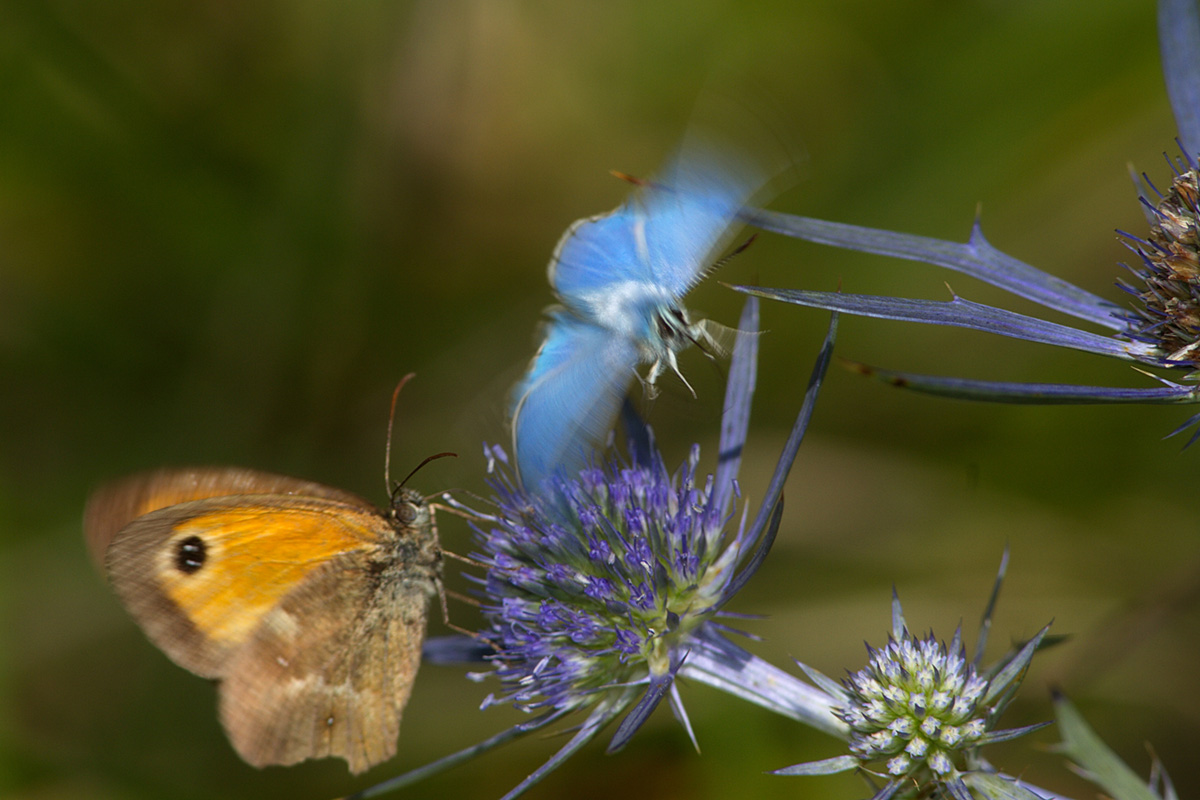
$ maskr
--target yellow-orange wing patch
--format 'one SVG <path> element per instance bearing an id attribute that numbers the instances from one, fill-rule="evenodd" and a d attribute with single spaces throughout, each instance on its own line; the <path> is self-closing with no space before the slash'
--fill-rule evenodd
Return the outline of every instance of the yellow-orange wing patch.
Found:
<path id="1" fill-rule="evenodd" d="M 273 494 L 328 499 L 374 512 L 373 505 L 355 494 L 314 482 L 302 480 L 283 475 L 242 468 L 205 468 L 163 469 L 134 475 L 101 487 L 90 496 L 84 515 L 85 538 L 95 563 L 103 568 L 107 549 L 117 532 L 135 519 L 154 510 L 193 500 L 244 494 Z"/>
<path id="2" fill-rule="evenodd" d="M 264 616 L 292 591 L 303 585 L 313 571 L 340 555 L 376 549 L 392 531 L 382 513 L 324 499 L 283 495 L 239 495 L 183 502 L 145 514 L 118 531 L 108 549 L 107 570 L 114 589 L 153 642 L 179 665 L 206 677 L 224 678 L 226 661 L 259 626 Z"/>

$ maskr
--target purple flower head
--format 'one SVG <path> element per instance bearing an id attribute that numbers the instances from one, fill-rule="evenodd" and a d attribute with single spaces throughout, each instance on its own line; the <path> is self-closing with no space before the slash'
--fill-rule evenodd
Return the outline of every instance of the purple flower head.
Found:
<path id="1" fill-rule="evenodd" d="M 546 498 L 498 490 L 499 508 L 488 531 L 480 536 L 484 551 L 473 556 L 488 566 L 488 595 L 482 610 L 489 625 L 480 635 L 498 651 L 492 659 L 496 676 L 508 692 L 504 696 L 525 711 L 547 708 L 562 711 L 590 705 L 609 688 L 649 683 L 672 673 L 672 656 L 685 652 L 694 630 L 714 617 L 728 598 L 727 589 L 753 543 L 745 516 L 733 521 L 730 507 L 709 511 L 718 500 L 710 489 L 697 491 L 694 465 L 688 462 L 672 473 L 655 451 L 641 464 L 627 465 L 614 457 L 602 467 L 603 481 L 553 480 L 554 497 Z M 513 637 L 514 626 L 527 620 L 509 613 L 531 603 L 571 609 L 568 614 L 539 616 L 539 629 Z M 557 520 L 562 524 L 527 539 L 504 535 L 516 519 Z M 559 675 L 567 679 L 565 684 L 532 679 L 544 658 L 580 668 Z"/>
<path id="2" fill-rule="evenodd" d="M 498 448 L 487 447 L 494 511 L 475 515 L 478 550 L 471 557 L 486 566 L 486 576 L 477 579 L 485 624 L 476 637 L 490 649 L 481 655 L 458 643 L 447 646 L 447 652 L 477 654 L 491 667 L 472 676 L 500 684 L 484 705 L 508 704 L 530 715 L 529 720 L 482 743 L 371 789 L 371 795 L 412 782 L 580 710 L 588 714 L 573 737 L 549 760 L 505 797 L 514 797 L 538 781 L 622 715 L 608 750 L 621 749 L 664 698 L 692 735 L 674 677 L 683 674 L 839 735 L 846 728 L 831 713 L 831 698 L 758 660 L 726 638 L 721 610 L 764 561 L 782 516 L 782 487 L 806 429 L 833 345 L 833 322 L 812 375 L 803 406 L 755 515 L 736 510 L 737 475 L 746 438 L 756 367 L 758 307 L 753 299 L 743 314 L 731 362 L 715 471 L 704 474 L 697 446 L 676 469 L 669 469 L 647 428 L 632 422 L 628 457 L 596 455 L 591 466 L 574 475 L 557 474 L 540 483 L 537 493 L 525 490 L 506 467 L 508 460 Z"/>

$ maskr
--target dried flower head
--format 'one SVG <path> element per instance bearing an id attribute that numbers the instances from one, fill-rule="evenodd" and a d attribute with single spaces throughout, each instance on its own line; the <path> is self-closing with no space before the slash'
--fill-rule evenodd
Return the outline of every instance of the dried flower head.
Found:
<path id="1" fill-rule="evenodd" d="M 1131 337 L 1156 346 L 1168 361 L 1192 368 L 1200 367 L 1200 260 L 1200 240 L 1197 229 L 1197 169 L 1193 160 L 1173 163 L 1175 173 L 1170 190 L 1154 205 L 1143 197 L 1144 206 L 1150 210 L 1151 228 L 1146 240 L 1124 233 L 1131 249 L 1141 258 L 1141 268 L 1133 271 L 1143 284 L 1140 288 L 1122 286 L 1140 302 L 1130 317 Z"/>
<path id="2" fill-rule="evenodd" d="M 1200 10 L 1194 0 L 1159 0 L 1159 34 L 1164 75 L 1178 126 L 1182 159 L 1168 159 L 1175 178 L 1164 196 L 1145 178 L 1154 200 L 1141 196 L 1151 228 L 1145 238 L 1122 234 L 1142 263 L 1131 270 L 1141 285 L 1123 287 L 1135 300 L 1132 308 L 1126 308 L 1025 263 L 995 248 L 985 238 L 977 220 L 966 242 L 953 242 L 761 210 L 744 214 L 747 221 L 765 229 L 814 242 L 927 263 L 969 275 L 1104 331 L 1099 333 L 953 297 L 948 302 L 748 286 L 734 287 L 743 292 L 800 305 L 879 318 L 969 328 L 1124 360 L 1157 379 L 1159 386 L 1136 388 L 1049 383 L 1019 383 L 915 374 L 858 365 L 861 371 L 898 386 L 948 397 L 1027 404 L 1095 404 L 1099 403 L 1200 404 L 1200 242 L 1197 235 L 1197 156 L 1200 150 Z M 1179 431 L 1200 422 L 1199 413 L 1180 426 Z M 1170 379 L 1147 370 L 1165 370 Z"/>

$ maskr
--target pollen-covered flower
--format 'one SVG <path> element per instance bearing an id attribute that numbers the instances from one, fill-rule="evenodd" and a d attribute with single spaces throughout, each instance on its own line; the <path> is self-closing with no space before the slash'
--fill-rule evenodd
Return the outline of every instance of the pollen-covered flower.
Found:
<path id="1" fill-rule="evenodd" d="M 472 558 L 487 568 L 479 580 L 484 624 L 476 639 L 488 647 L 481 657 L 492 669 L 474 674 L 477 680 L 498 680 L 499 686 L 483 707 L 506 703 L 530 715 L 529 720 L 484 742 L 355 796 L 366 797 L 413 781 L 582 710 L 588 714 L 572 737 L 557 753 L 505 797 L 515 797 L 540 780 L 622 714 L 607 750 L 621 749 L 665 697 L 691 737 L 692 733 L 674 678 L 685 675 L 836 735 L 845 735 L 845 727 L 831 712 L 833 698 L 754 657 L 727 637 L 724 607 L 762 563 L 773 541 L 782 515 L 782 486 L 800 445 L 833 346 L 833 324 L 813 372 L 803 406 L 755 515 L 736 508 L 741 496 L 737 475 L 746 438 L 756 367 L 757 300 L 746 304 L 732 358 L 714 473 L 702 473 L 699 447 L 693 446 L 679 468 L 669 469 L 647 429 L 633 419 L 627 457 L 597 455 L 593 465 L 574 475 L 557 474 L 529 492 L 509 471 L 504 450 L 487 446 L 494 509 L 488 513 L 472 512 L 480 550 Z M 463 654 L 461 643 L 449 646 L 448 659 Z"/>
<path id="2" fill-rule="evenodd" d="M 1146 179 L 1141 198 L 1151 230 L 1143 237 L 1121 233 L 1141 263 L 1129 267 L 1137 281 L 1122 287 L 1134 298 L 1131 307 L 1120 306 L 997 250 L 985 239 L 977 221 L 965 244 L 765 211 L 746 213 L 746 221 L 765 229 L 823 244 L 928 263 L 961 272 L 1101 329 L 1095 332 L 976 303 L 955 296 L 949 302 L 746 286 L 734 287 L 743 292 L 801 305 L 881 318 L 970 328 L 1122 359 L 1137 366 L 1174 373 L 1172 379 L 1155 376 L 1161 385 L 1136 389 L 1049 383 L 1012 383 L 920 375 L 862 366 L 862 371 L 907 388 L 957 398 L 1033 404 L 1108 403 L 1200 404 L 1200 241 L 1197 237 L 1197 157 L 1200 153 L 1200 10 L 1194 0 L 1159 0 L 1159 33 L 1164 73 L 1178 127 L 1182 158 L 1168 159 L 1173 172 L 1172 186 L 1163 195 Z M 1200 421 L 1200 413 L 1187 421 L 1181 429 Z"/>
<path id="3" fill-rule="evenodd" d="M 902 796 L 924 797 L 945 795 L 963 800 L 972 797 L 1037 798 L 1018 782 L 997 774 L 978 752 L 983 745 L 1015 738 L 1043 725 L 998 731 L 997 721 L 1018 690 L 1032 656 L 1047 633 L 1048 627 L 990 669 L 981 669 L 978 663 L 984 647 L 992 608 L 988 608 L 974 659 L 968 659 L 959 628 L 948 646 L 930 634 L 921 639 L 908 632 L 898 598 L 893 597 L 893 629 L 885 647 L 869 650 L 869 664 L 838 683 L 807 666 L 799 665 L 814 683 L 839 699 L 835 715 L 848 724 L 850 755 L 801 764 L 776 771 L 782 775 L 818 775 L 858 769 L 886 780 L 873 800 Z M 1005 571 L 1002 563 L 997 589 Z"/>
<path id="4" fill-rule="evenodd" d="M 987 730 L 986 712 L 980 706 L 988 685 L 968 660 L 960 642 L 950 649 L 931 635 L 919 641 L 904 631 L 899 639 L 890 639 L 885 649 L 870 650 L 870 664 L 844 681 L 849 702 L 835 713 L 851 727 L 850 751 L 862 762 L 886 760 L 886 773 L 895 778 L 909 777 L 927 768 L 939 777 L 953 772 L 956 754 L 977 745 Z"/>

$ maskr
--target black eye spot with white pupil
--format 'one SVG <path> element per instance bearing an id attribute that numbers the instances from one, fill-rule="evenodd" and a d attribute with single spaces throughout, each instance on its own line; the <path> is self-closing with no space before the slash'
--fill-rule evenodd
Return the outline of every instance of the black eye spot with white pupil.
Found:
<path id="1" fill-rule="evenodd" d="M 193 574 L 203 567 L 207 559 L 207 547 L 202 539 L 197 536 L 191 536 L 178 543 L 175 554 L 175 567 L 180 571 L 187 574 Z"/>

